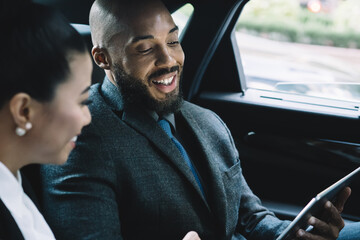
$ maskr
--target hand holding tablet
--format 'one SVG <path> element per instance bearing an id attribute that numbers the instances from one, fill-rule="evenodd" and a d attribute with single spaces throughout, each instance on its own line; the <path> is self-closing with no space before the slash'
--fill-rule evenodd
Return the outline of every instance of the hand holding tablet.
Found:
<path id="1" fill-rule="evenodd" d="M 296 232 L 300 229 L 306 230 L 309 226 L 308 219 L 312 216 L 318 217 L 320 213 L 324 210 L 324 204 L 328 201 L 334 200 L 338 193 L 351 183 L 350 182 L 357 176 L 360 175 L 360 167 L 359 167 L 338 181 L 315 196 L 305 207 L 290 224 L 276 240 L 288 240 L 292 239 L 296 237 Z"/>

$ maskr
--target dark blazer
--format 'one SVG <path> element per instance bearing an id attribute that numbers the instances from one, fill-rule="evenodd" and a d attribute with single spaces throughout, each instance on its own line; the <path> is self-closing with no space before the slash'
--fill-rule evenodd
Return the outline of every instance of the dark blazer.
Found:
<path id="1" fill-rule="evenodd" d="M 23 240 L 24 238 L 17 224 L 9 211 L 4 204 L 0 198 L 0 240 Z M 33 201 L 37 207 L 38 207 L 35 194 L 34 193 L 28 181 L 24 175 L 22 175 L 22 184 L 24 191 Z"/>
<path id="2" fill-rule="evenodd" d="M 45 185 L 44 202 L 45 217 L 53 230 L 57 239 L 182 239 L 189 230 L 196 230 L 203 240 L 240 239 L 240 234 L 253 239 L 274 239 L 288 224 L 277 219 L 274 215 L 261 205 L 259 200 L 250 190 L 242 174 L 239 157 L 229 130 L 217 115 L 210 111 L 185 101 L 175 119 L 183 122 L 193 136 L 192 145 L 196 147 L 202 159 L 201 163 L 202 171 L 208 173 L 203 186 L 207 189 L 206 200 L 202 195 L 195 179 L 178 150 L 167 135 L 149 115 L 140 109 L 124 110 L 118 89 L 105 78 L 104 84 L 91 86 L 90 98 L 93 102 L 90 108 L 92 115 L 92 123 L 84 129 L 78 140 L 76 149 L 72 152 L 66 164 L 60 167 L 44 166 L 42 170 L 43 181 Z"/>

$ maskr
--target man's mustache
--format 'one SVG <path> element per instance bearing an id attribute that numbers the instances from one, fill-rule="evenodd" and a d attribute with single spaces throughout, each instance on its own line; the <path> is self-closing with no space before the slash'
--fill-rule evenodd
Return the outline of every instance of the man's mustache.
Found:
<path id="1" fill-rule="evenodd" d="M 155 78 L 163 75 L 177 71 L 179 71 L 179 66 L 174 66 L 168 69 L 164 68 L 165 69 L 160 69 L 153 73 L 149 76 L 149 79 Z"/>

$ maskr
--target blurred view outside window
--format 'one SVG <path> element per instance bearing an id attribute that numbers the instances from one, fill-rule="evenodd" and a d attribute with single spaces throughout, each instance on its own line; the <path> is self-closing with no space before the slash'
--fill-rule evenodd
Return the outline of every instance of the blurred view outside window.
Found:
<path id="1" fill-rule="evenodd" d="M 172 14 L 172 16 L 176 25 L 179 27 L 179 35 L 180 37 L 182 33 L 194 10 L 193 6 L 190 4 L 186 4 L 180 8 Z"/>
<path id="2" fill-rule="evenodd" d="M 235 29 L 236 40 L 239 49 L 246 78 L 246 88 L 290 93 L 325 98 L 360 102 L 360 0 L 250 0 L 246 5 L 240 16 Z"/>

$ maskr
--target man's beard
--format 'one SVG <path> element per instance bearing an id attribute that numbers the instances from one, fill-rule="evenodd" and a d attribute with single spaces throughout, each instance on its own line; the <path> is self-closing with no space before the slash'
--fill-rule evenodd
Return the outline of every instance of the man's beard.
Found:
<path id="1" fill-rule="evenodd" d="M 183 98 L 181 88 L 180 86 L 177 87 L 179 91 L 177 93 L 176 89 L 169 93 L 166 93 L 166 96 L 164 100 L 158 100 L 152 97 L 147 86 L 143 83 L 141 79 L 138 79 L 126 73 L 119 65 L 114 66 L 115 81 L 119 85 L 123 100 L 124 108 L 144 107 L 144 108 L 155 112 L 160 115 L 175 113 L 179 110 L 183 103 Z M 180 72 L 178 65 L 169 69 L 161 69 L 152 74 L 149 78 L 159 76 L 176 71 Z"/>

